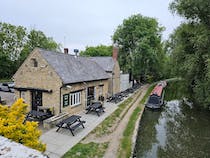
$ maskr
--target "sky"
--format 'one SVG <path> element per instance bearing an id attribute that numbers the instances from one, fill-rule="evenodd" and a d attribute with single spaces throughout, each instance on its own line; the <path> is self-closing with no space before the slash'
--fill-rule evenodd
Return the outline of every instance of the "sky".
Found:
<path id="1" fill-rule="evenodd" d="M 0 21 L 16 25 L 20 25 L 30 29 L 28 30 L 34 29 L 43 31 L 48 37 L 52 37 L 55 41 L 63 46 L 69 48 L 71 52 L 74 49 L 84 50 L 86 46 L 96 46 L 101 44 L 106 45 L 112 45 L 111 37 L 114 33 L 118 25 L 122 24 L 123 20 L 135 14 L 156 18 L 160 25 L 165 27 L 165 31 L 163 33 L 163 40 L 166 40 L 173 31 L 183 20 L 179 17 L 171 13 L 168 8 L 169 4 L 172 0 L 0 0 Z"/>

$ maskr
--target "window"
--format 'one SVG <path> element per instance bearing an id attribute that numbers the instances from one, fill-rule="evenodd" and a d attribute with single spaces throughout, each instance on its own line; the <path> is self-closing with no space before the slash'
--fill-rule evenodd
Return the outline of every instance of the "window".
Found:
<path id="1" fill-rule="evenodd" d="M 80 92 L 76 92 L 70 93 L 70 104 L 71 106 L 75 106 L 81 104 L 81 90 Z"/>
<path id="2" fill-rule="evenodd" d="M 63 107 L 66 107 L 70 105 L 72 106 L 76 106 L 80 104 L 81 104 L 81 91 L 76 91 L 78 92 L 73 92 L 69 94 L 64 94 L 63 97 Z"/>
<path id="3" fill-rule="evenodd" d="M 34 67 L 38 67 L 38 63 L 36 59 L 34 58 L 31 59 L 32 65 Z"/>

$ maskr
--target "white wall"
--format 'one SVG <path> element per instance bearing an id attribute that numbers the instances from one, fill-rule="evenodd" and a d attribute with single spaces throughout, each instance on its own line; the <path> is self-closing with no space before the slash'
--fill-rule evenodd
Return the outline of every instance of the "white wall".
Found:
<path id="1" fill-rule="evenodd" d="M 132 82 L 129 83 L 129 74 L 120 74 L 120 91 L 123 91 L 131 87 L 132 86 Z"/>

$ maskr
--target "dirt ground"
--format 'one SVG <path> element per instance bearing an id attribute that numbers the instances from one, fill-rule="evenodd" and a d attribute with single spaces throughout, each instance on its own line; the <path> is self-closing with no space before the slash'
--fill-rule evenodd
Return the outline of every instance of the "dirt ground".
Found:
<path id="1" fill-rule="evenodd" d="M 115 128 L 114 132 L 111 133 L 111 134 L 101 137 L 96 137 L 96 135 L 95 134 L 91 134 L 85 138 L 85 139 L 81 142 L 85 144 L 91 142 L 100 143 L 109 142 L 109 144 L 104 156 L 104 158 L 111 158 L 117 157 L 118 149 L 119 151 L 120 140 L 121 140 L 123 136 L 123 132 L 125 129 L 129 120 L 129 119 L 133 112 L 136 107 L 139 106 L 139 103 L 145 94 L 148 88 L 148 85 L 141 87 L 140 92 L 139 90 L 139 95 L 140 95 L 134 103 L 130 108 L 125 115 L 120 121 L 113 125 Z"/>

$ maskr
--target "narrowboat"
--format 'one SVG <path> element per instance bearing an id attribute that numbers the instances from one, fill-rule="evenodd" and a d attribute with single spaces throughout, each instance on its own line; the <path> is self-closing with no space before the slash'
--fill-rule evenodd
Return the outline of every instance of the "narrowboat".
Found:
<path id="1" fill-rule="evenodd" d="M 146 106 L 148 108 L 153 110 L 157 110 L 161 108 L 161 107 L 164 103 L 164 89 L 167 84 L 166 81 L 162 81 L 160 82 L 155 86 L 150 95 L 147 101 Z"/>

